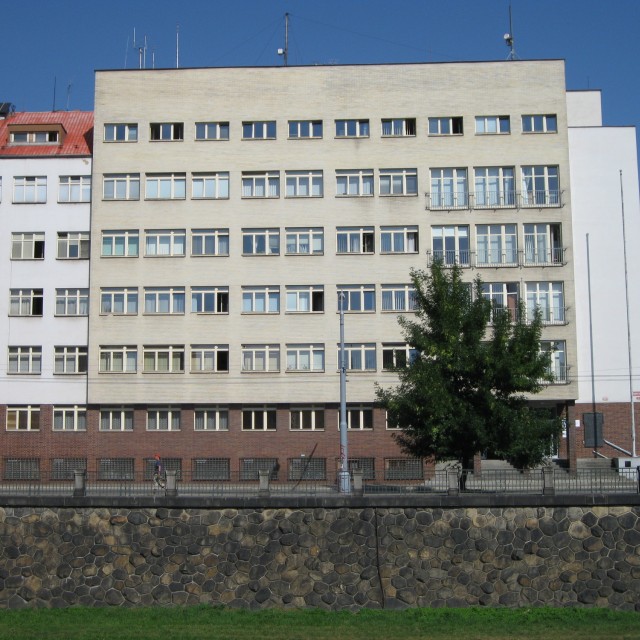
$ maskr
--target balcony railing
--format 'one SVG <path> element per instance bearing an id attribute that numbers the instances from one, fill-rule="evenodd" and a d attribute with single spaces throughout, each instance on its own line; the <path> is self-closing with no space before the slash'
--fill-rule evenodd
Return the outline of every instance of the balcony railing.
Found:
<path id="1" fill-rule="evenodd" d="M 426 210 L 443 210 L 447 211 L 458 210 L 516 208 L 558 208 L 563 206 L 562 190 L 537 190 L 521 192 L 510 191 L 502 192 L 482 192 L 472 193 L 464 191 L 438 193 L 426 192 L 427 203 Z"/>
<path id="2" fill-rule="evenodd" d="M 563 325 L 567 324 L 566 313 L 566 307 L 538 307 L 541 312 L 541 320 L 544 325 Z M 527 309 L 527 318 L 526 316 L 527 323 L 531 323 L 534 319 L 535 315 L 534 309 Z"/>
<path id="3" fill-rule="evenodd" d="M 439 260 L 445 267 L 457 265 L 463 268 L 532 267 L 557 267 L 566 265 L 564 258 L 565 254 L 565 248 L 555 248 L 547 251 L 534 253 L 523 251 L 510 251 L 491 253 L 482 252 L 479 259 L 477 252 L 466 250 L 427 250 L 427 260 L 429 266 Z"/>

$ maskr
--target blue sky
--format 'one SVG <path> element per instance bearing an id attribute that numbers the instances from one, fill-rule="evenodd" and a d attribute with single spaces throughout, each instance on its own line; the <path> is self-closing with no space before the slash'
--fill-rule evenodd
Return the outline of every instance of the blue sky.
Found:
<path id="1" fill-rule="evenodd" d="M 133 32 L 141 43 L 147 37 L 147 67 L 176 67 L 176 29 L 179 24 L 180 66 L 234 66 L 283 64 L 276 50 L 284 45 L 284 13 L 290 13 L 289 64 L 427 62 L 506 59 L 509 51 L 502 38 L 509 25 L 509 0 L 258 0 L 171 0 L 25 0 L 3 3 L 1 15 L 3 60 L 0 69 L 0 101 L 14 102 L 18 110 L 49 110 L 53 107 L 54 83 L 57 109 L 93 109 L 93 70 L 132 67 L 139 65 L 139 55 L 133 48 Z M 605 125 L 640 125 L 640 0 L 511 0 L 516 53 L 521 59 L 565 58 L 568 89 L 602 88 Z"/>

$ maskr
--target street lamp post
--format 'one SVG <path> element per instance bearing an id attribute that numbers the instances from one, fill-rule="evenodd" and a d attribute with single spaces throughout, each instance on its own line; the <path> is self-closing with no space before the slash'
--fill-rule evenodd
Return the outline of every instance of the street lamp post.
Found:
<path id="1" fill-rule="evenodd" d="M 344 338 L 344 292 L 340 292 L 339 297 L 340 325 L 340 421 L 339 425 L 340 429 L 340 468 L 338 474 L 338 478 L 339 492 L 345 494 L 351 494 L 351 486 L 350 475 L 348 465 L 348 448 L 347 427 L 346 404 L 346 364 Z"/>

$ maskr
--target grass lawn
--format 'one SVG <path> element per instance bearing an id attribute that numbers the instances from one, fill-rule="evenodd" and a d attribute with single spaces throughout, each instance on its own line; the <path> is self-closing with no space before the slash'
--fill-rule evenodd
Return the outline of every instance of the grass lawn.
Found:
<path id="1" fill-rule="evenodd" d="M 424 639 L 497 640 L 503 639 L 586 640 L 640 639 L 640 613 L 610 611 L 606 609 L 561 608 L 505 609 L 411 609 L 399 612 L 364 610 L 356 614 L 315 610 L 285 611 L 273 609 L 255 612 L 199 606 L 186 608 L 82 608 L 0 611 L 0 640 L 20 640 L 45 638 L 49 640 L 199 640 L 203 639 L 230 640 L 400 640 Z"/>

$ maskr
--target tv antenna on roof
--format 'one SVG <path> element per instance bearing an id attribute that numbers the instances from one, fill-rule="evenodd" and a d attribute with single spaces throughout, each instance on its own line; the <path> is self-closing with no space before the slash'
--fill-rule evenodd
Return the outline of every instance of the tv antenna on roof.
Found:
<path id="1" fill-rule="evenodd" d="M 505 33 L 503 37 L 506 45 L 511 49 L 507 58 L 509 60 L 513 60 L 517 59 L 515 48 L 513 31 L 512 22 L 512 8 L 510 3 L 509 8 L 509 32 Z"/>
<path id="2" fill-rule="evenodd" d="M 147 37 L 145 34 L 142 46 L 136 43 L 136 30 L 134 27 L 133 36 L 133 48 L 138 51 L 139 59 L 139 69 L 143 69 L 146 68 L 146 61 L 147 41 Z"/>
<path id="3" fill-rule="evenodd" d="M 283 57 L 284 66 L 288 66 L 288 42 L 289 20 L 289 13 L 285 13 L 285 44 L 284 48 L 279 48 L 277 51 L 278 55 L 282 55 Z"/>

